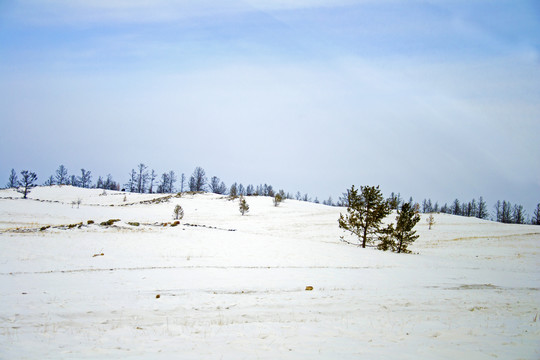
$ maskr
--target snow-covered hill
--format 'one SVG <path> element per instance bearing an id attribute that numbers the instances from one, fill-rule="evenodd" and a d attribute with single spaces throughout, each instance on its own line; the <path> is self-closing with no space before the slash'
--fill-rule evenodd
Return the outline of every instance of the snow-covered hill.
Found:
<path id="1" fill-rule="evenodd" d="M 342 208 L 288 200 L 276 208 L 269 197 L 247 197 L 250 213 L 241 217 L 237 201 L 213 194 L 182 195 L 138 194 L 57 186 L 34 188 L 26 200 L 13 190 L 0 190 L 0 342 L 0 358 L 61 358 L 272 359 L 374 359 L 430 359 L 471 358 L 540 359 L 539 299 L 540 279 L 540 227 L 521 225 L 509 225 L 436 213 L 436 225 L 429 231 L 424 217 L 417 227 L 420 238 L 410 249 L 416 254 L 396 254 L 358 248 L 341 242 L 337 221 Z M 171 226 L 175 204 L 181 205 L 186 213 L 179 226 Z M 112 226 L 99 225 L 110 219 L 121 219 Z"/>

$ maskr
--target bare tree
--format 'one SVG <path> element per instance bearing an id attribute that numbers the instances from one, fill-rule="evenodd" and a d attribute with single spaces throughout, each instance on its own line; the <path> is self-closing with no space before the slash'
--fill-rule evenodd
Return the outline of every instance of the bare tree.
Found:
<path id="1" fill-rule="evenodd" d="M 23 194 L 23 198 L 26 199 L 27 195 L 30 191 L 30 189 L 36 185 L 35 182 L 37 180 L 37 176 L 36 173 L 28 171 L 29 170 L 24 170 L 22 171 L 21 172 L 21 179 L 19 182 L 19 186 L 23 188 L 18 190 L 18 191 Z"/>
<path id="2" fill-rule="evenodd" d="M 485 219 L 489 216 L 486 203 L 484 200 L 482 196 L 479 198 L 478 205 L 477 213 L 476 217 L 481 219 Z"/>
<path id="3" fill-rule="evenodd" d="M 16 173 L 14 169 L 12 169 L 10 175 L 8 179 L 8 183 L 5 185 L 9 188 L 16 188 L 18 185 L 18 178 Z"/>

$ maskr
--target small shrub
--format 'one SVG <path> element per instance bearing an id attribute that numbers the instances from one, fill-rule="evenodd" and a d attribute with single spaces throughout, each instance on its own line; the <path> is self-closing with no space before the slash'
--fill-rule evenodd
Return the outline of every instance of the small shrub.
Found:
<path id="1" fill-rule="evenodd" d="M 92 220 L 88 220 L 87 223 L 89 225 L 94 224 L 94 221 Z"/>
<path id="2" fill-rule="evenodd" d="M 46 225 L 48 226 L 44 226 L 40 228 L 40 231 L 45 231 L 45 230 L 50 228 L 50 225 Z"/>
<path id="3" fill-rule="evenodd" d="M 282 194 L 279 193 L 274 196 L 274 206 L 279 206 L 279 204 L 283 201 L 283 197 Z"/>
<path id="4" fill-rule="evenodd" d="M 114 224 L 116 222 L 120 221 L 120 219 L 110 219 L 110 220 L 100 223 L 101 226 L 110 226 Z"/>
<path id="5" fill-rule="evenodd" d="M 184 214 L 184 212 L 182 208 L 179 204 L 177 204 L 174 209 L 174 215 L 176 220 L 181 220 L 183 218 Z"/>
<path id="6" fill-rule="evenodd" d="M 249 212 L 249 206 L 246 201 L 244 197 L 242 196 L 240 196 L 239 206 L 239 210 L 241 213 L 243 215 L 248 212 Z"/>
<path id="7" fill-rule="evenodd" d="M 180 221 L 177 220 L 175 221 L 171 224 L 171 227 L 174 227 L 180 224 Z"/>
<path id="8" fill-rule="evenodd" d="M 129 225 L 134 226 L 140 226 L 140 223 L 138 222 L 128 222 Z"/>

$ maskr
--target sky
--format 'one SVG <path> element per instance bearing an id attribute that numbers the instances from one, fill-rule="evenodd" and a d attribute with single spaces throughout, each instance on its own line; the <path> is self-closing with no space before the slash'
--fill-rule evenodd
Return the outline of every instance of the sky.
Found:
<path id="1" fill-rule="evenodd" d="M 540 200 L 540 1 L 462 0 L 297 0 L 224 0 L 220 1 L 124 0 L 0 0 L 0 176 L 6 183 L 11 169 L 35 171 L 41 184 L 63 163 L 71 174 L 80 175 L 80 168 L 92 171 L 93 180 L 111 173 L 116 181 L 126 184 L 130 171 L 142 162 L 159 174 L 171 170 L 189 177 L 197 165 L 204 168 L 208 177 L 217 176 L 229 186 L 235 180 L 245 185 L 267 183 L 291 193 L 301 192 L 318 199 L 337 198 L 352 185 L 379 185 L 386 196 L 392 191 L 419 201 L 427 197 L 442 204 L 457 198 L 464 202 L 483 195 L 490 209 L 497 199 L 522 204 L 530 216 Z"/>

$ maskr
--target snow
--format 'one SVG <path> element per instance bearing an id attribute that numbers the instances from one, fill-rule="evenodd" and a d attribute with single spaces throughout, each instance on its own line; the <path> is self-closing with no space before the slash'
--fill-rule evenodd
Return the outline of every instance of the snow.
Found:
<path id="1" fill-rule="evenodd" d="M 540 279 L 540 227 L 505 224 L 435 213 L 435 225 L 429 231 L 424 215 L 417 227 L 420 238 L 410 247 L 414 254 L 397 254 L 355 247 L 341 241 L 337 220 L 343 209 L 288 199 L 276 208 L 269 197 L 248 197 L 249 213 L 241 217 L 237 202 L 214 194 L 172 195 L 162 203 L 140 203 L 167 195 L 159 194 L 127 194 L 118 192 L 55 186 L 34 188 L 26 200 L 13 190 L 0 190 L 0 317 L 0 359 L 64 358 L 259 359 L 443 359 L 468 358 L 540 359 L 539 299 Z M 178 226 L 170 227 L 176 203 L 183 207 L 186 215 Z M 109 219 L 121 219 L 107 228 L 98 224 Z M 81 198 L 81 205 L 71 204 Z"/>

